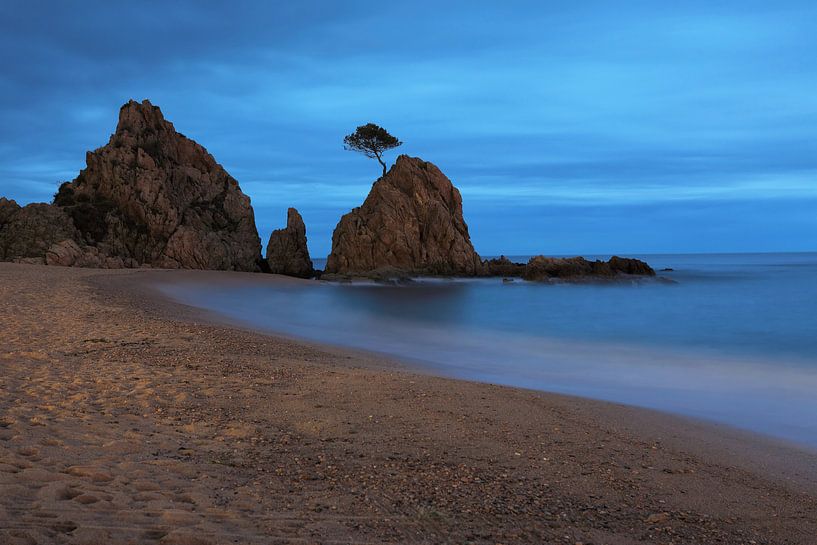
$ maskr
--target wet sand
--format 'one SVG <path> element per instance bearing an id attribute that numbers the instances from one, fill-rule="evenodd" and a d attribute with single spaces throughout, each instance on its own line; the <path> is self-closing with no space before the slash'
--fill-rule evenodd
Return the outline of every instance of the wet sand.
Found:
<path id="1" fill-rule="evenodd" d="M 576 398 L 428 376 L 384 358 L 278 338 L 221 323 L 217 317 L 163 299 L 150 287 L 157 282 L 296 282 L 267 275 L 170 271 L 96 271 L 0 263 L 0 542 L 93 544 L 350 543 L 628 543 L 814 544 L 817 533 L 817 454 L 742 432 L 646 410 Z"/>

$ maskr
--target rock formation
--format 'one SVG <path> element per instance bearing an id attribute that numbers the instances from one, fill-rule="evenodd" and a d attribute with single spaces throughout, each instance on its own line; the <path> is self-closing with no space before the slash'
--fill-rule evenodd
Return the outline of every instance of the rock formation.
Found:
<path id="1" fill-rule="evenodd" d="M 0 261 L 12 261 L 24 263 L 105 268 L 121 268 L 127 266 L 136 266 L 131 262 L 125 262 L 122 258 L 103 255 L 97 248 L 78 244 L 81 236 L 70 216 L 60 207 L 43 203 L 33 203 L 21 208 L 15 201 L 0 198 Z"/>
<path id="2" fill-rule="evenodd" d="M 14 202 L 0 197 L 0 260 L 74 266 L 103 267 L 133 267 L 144 265 L 172 268 L 223 269 L 257 271 L 260 259 L 260 244 L 249 199 L 242 193 L 237 184 L 203 147 L 176 132 L 172 124 L 164 119 L 159 109 L 148 102 L 138 103 L 130 101 L 121 108 L 118 126 L 107 145 L 87 154 L 87 166 L 73 182 L 61 184 L 52 205 L 38 203 L 21 208 Z"/>
<path id="3" fill-rule="evenodd" d="M 61 184 L 52 205 L 39 203 L 20 207 L 16 202 L 0 197 L 0 260 L 91 267 L 159 267 L 253 271 L 268 267 L 272 272 L 310 278 L 314 273 L 307 248 L 304 221 L 295 209 L 289 209 L 287 228 L 274 231 L 268 244 L 266 262 L 261 260 L 259 239 L 249 198 L 242 193 L 237 183 L 202 146 L 180 134 L 151 103 L 130 101 L 121 108 L 117 127 L 108 144 L 86 155 L 87 165 L 72 182 Z M 614 256 L 608 262 L 535 256 L 526 264 L 514 263 L 504 257 L 483 262 L 474 250 L 463 216 L 461 194 L 435 165 L 403 154 L 386 174 L 376 181 L 363 204 L 342 217 L 335 230 L 325 272 L 332 275 L 385 277 L 423 275 L 484 276 L 520 276 L 530 280 L 565 279 L 627 275 L 655 275 L 655 271 L 642 261 Z"/>
<path id="4" fill-rule="evenodd" d="M 527 280 L 538 281 L 553 279 L 565 279 L 570 280 L 594 277 L 599 278 L 613 278 L 620 275 L 641 275 L 654 276 L 655 272 L 649 265 L 642 261 L 635 259 L 614 256 L 606 262 L 598 260 L 589 261 L 582 257 L 560 258 L 541 256 L 533 256 L 525 267 L 522 277 Z"/>
<path id="5" fill-rule="evenodd" d="M 526 264 L 514 262 L 503 255 L 498 258 L 489 259 L 482 262 L 482 269 L 480 275 L 485 276 L 520 277 L 524 275 Z"/>
<path id="6" fill-rule="evenodd" d="M 376 181 L 363 204 L 342 217 L 333 234 L 332 249 L 327 261 L 326 272 L 345 275 L 375 275 L 383 271 L 406 274 L 461 275 L 468 276 L 477 274 L 483 266 L 471 243 L 467 226 L 463 219 L 461 195 L 448 178 L 434 165 L 423 160 L 401 155 L 388 173 Z"/>
<path id="7" fill-rule="evenodd" d="M 655 276 L 656 274 L 654 269 L 645 262 L 634 258 L 625 258 L 614 256 L 608 260 L 608 265 L 614 273 L 619 274 Z"/>
<path id="8" fill-rule="evenodd" d="M 268 243 L 266 257 L 271 273 L 304 278 L 311 278 L 314 274 L 313 265 L 308 251 L 305 225 L 301 216 L 295 208 L 288 208 L 286 228 L 273 231 Z"/>
<path id="9" fill-rule="evenodd" d="M 589 261 L 582 257 L 562 258 L 547 257 L 540 255 L 531 258 L 527 264 L 514 262 L 503 256 L 483 261 L 482 276 L 521 277 L 528 280 L 537 281 L 543 281 L 555 279 L 570 280 L 593 278 L 608 279 L 628 275 L 655 276 L 655 271 L 646 263 L 637 259 L 614 256 L 606 262 L 598 260 L 594 261 Z"/>
<path id="10" fill-rule="evenodd" d="M 78 234 L 70 217 L 60 208 L 41 203 L 30 204 L 21 208 L 15 201 L 0 198 L 0 261 L 41 262 L 49 248 L 53 245 L 62 241 L 74 239 Z"/>
<path id="11" fill-rule="evenodd" d="M 260 256 L 260 243 L 249 198 L 242 193 L 237 183 L 202 146 L 175 131 L 174 126 L 164 118 L 159 108 L 147 102 L 130 101 L 121 108 L 117 128 L 107 145 L 87 154 L 87 166 L 75 180 L 60 187 L 54 202 L 72 218 L 79 235 L 75 240 L 79 248 L 92 247 L 90 252 L 119 259 L 127 266 L 142 264 L 170 268 L 219 269 L 257 271 Z"/>
<path id="12" fill-rule="evenodd" d="M 11 217 L 19 211 L 21 207 L 13 200 L 8 199 L 4 197 L 0 197 L 0 230 L 7 223 L 10 221 Z"/>

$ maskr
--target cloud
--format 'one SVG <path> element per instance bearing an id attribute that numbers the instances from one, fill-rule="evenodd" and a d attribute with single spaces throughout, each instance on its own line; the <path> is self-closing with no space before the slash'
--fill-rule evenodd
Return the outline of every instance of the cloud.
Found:
<path id="1" fill-rule="evenodd" d="M 303 209 L 314 251 L 327 253 L 332 229 L 340 214 L 361 202 L 378 172 L 376 165 L 341 149 L 342 136 L 366 120 L 384 125 L 407 143 L 399 150 L 437 163 L 461 188 L 477 246 L 513 249 L 534 246 L 541 214 L 582 214 L 584 225 L 605 225 L 596 245 L 627 241 L 637 251 L 637 238 L 626 225 L 634 210 L 660 210 L 713 215 L 701 223 L 714 229 L 720 216 L 706 203 L 729 202 L 733 213 L 747 215 L 725 225 L 718 248 L 743 247 L 748 233 L 759 236 L 769 231 L 747 203 L 773 200 L 781 246 L 815 250 L 814 223 L 802 223 L 798 201 L 813 202 L 817 189 L 817 58 L 811 25 L 817 10 L 811 2 L 691 2 L 670 6 L 649 2 L 564 4 L 535 2 L 421 2 L 372 8 L 365 2 L 144 2 L 129 5 L 100 1 L 73 3 L 11 0 L 0 5 L 0 45 L 6 53 L 0 73 L 0 193 L 25 201 L 49 199 L 59 181 L 73 177 L 84 164 L 84 152 L 104 144 L 112 131 L 119 106 L 129 98 L 154 100 L 180 131 L 204 144 L 252 196 L 262 237 L 281 222 L 287 205 Z M 641 239 L 646 249 L 659 234 L 668 251 L 705 243 L 677 223 L 657 221 Z M 494 225 L 492 211 L 523 207 L 527 212 L 508 215 L 504 242 L 486 228 Z M 566 229 L 562 244 L 583 246 L 591 235 Z"/>

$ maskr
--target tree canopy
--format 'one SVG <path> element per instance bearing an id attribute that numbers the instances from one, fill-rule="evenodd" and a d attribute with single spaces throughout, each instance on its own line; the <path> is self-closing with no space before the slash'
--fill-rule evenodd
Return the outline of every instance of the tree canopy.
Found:
<path id="1" fill-rule="evenodd" d="M 383 152 L 400 146 L 402 142 L 390 134 L 387 130 L 373 123 L 369 123 L 365 125 L 358 126 L 355 132 L 344 137 L 344 149 L 359 152 L 370 158 L 376 158 L 383 168 L 383 175 L 386 175 L 386 165 L 382 159 Z"/>

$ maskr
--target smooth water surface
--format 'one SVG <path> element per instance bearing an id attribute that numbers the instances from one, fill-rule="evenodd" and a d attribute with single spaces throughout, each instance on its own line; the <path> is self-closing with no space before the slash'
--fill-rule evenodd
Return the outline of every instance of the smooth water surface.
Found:
<path id="1" fill-rule="evenodd" d="M 642 257 L 657 269 L 669 267 L 675 270 L 658 274 L 675 282 L 654 281 L 601 284 L 541 284 L 518 281 L 504 284 L 500 279 L 424 280 L 408 285 L 310 283 L 277 287 L 165 286 L 162 290 L 177 300 L 214 311 L 253 327 L 311 340 L 374 351 L 414 361 L 445 375 L 610 400 L 702 417 L 817 447 L 817 254 L 656 255 Z"/>

